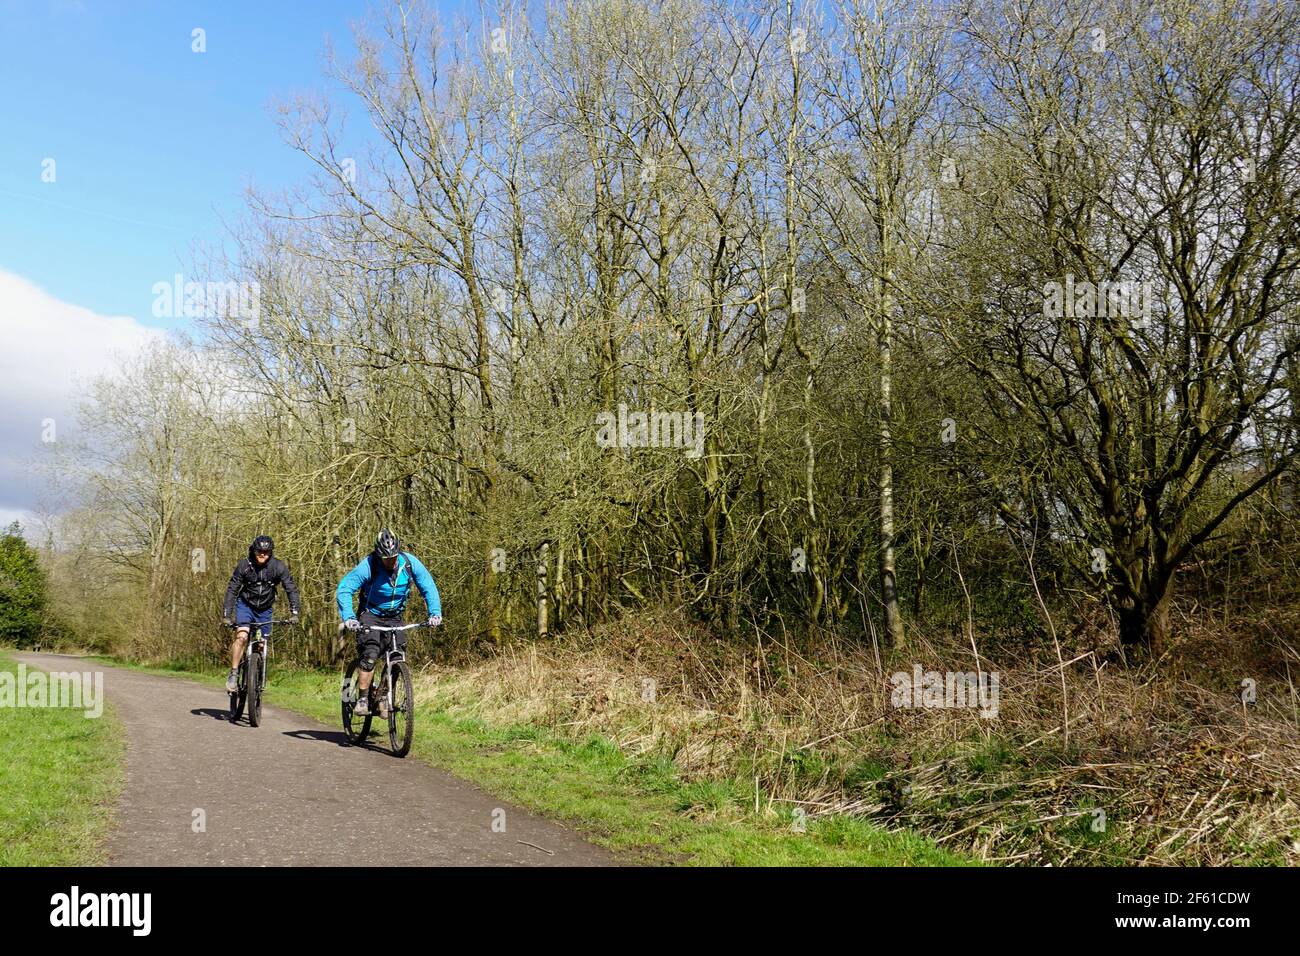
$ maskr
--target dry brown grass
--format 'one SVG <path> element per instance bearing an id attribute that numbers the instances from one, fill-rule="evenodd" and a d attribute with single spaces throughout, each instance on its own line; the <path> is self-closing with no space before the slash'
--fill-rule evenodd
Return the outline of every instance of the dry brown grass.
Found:
<path id="1" fill-rule="evenodd" d="M 1066 644 L 1062 669 L 1052 648 L 1046 657 L 979 649 L 983 668 L 1000 676 L 1000 711 L 995 720 L 966 709 L 902 709 L 891 706 L 889 674 L 920 664 L 927 670 L 975 670 L 970 642 L 922 639 L 878 662 L 871 647 L 828 635 L 796 642 L 786 636 L 754 633 L 745 646 L 723 642 L 672 614 L 638 615 L 581 637 L 515 648 L 474 664 L 425 670 L 418 690 L 454 712 L 501 724 L 528 723 L 552 727 L 575 737 L 600 733 L 632 756 L 669 756 L 685 779 L 730 779 L 749 783 L 759 811 L 802 806 L 809 815 L 842 813 L 867 816 L 889 827 L 909 827 L 988 860 L 1025 864 L 1295 864 L 1300 861 L 1300 740 L 1294 715 L 1294 690 L 1282 675 L 1234 660 L 1216 671 L 1256 672 L 1258 702 L 1247 707 L 1229 691 L 1205 687 L 1168 662 L 1137 672 L 1102 664 L 1093 649 Z M 1210 647 L 1209 637 L 1197 632 L 1178 651 L 1183 661 Z"/>

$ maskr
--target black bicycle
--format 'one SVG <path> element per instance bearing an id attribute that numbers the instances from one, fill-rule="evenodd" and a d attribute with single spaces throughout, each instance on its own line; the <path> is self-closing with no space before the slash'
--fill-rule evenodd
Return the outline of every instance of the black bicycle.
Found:
<path id="1" fill-rule="evenodd" d="M 250 726 L 256 727 L 260 724 L 262 699 L 266 681 L 266 664 L 269 654 L 269 634 L 266 630 L 269 626 L 293 624 L 291 620 L 286 619 L 254 624 L 232 624 L 227 626 L 235 630 L 246 626 L 250 631 L 245 647 L 243 659 L 237 673 L 238 690 L 230 695 L 230 720 L 233 724 L 239 720 L 246 707 Z"/>
<path id="2" fill-rule="evenodd" d="M 433 626 L 425 622 L 392 627 L 373 626 L 360 629 L 357 633 L 366 631 L 385 632 L 383 654 L 376 667 L 368 692 L 368 714 L 354 715 L 355 704 L 359 697 L 360 658 L 356 658 L 349 664 L 344 675 L 341 691 L 342 722 L 347 740 L 354 745 L 364 744 L 369 734 L 372 720 L 375 716 L 387 721 L 391 748 L 395 756 L 404 757 L 409 751 L 412 742 L 415 711 L 411 673 L 402 648 L 398 647 L 395 638 L 397 633 Z"/>

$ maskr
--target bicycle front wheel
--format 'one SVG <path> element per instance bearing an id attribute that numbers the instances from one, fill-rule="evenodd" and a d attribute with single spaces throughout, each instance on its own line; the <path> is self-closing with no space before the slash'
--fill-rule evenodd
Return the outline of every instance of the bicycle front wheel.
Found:
<path id="1" fill-rule="evenodd" d="M 390 742 L 394 756 L 403 757 L 409 752 L 413 736 L 414 712 L 414 701 L 410 669 L 405 662 L 398 661 L 394 665 L 390 679 L 391 693 L 391 708 L 389 716 L 389 730 Z"/>
<path id="2" fill-rule="evenodd" d="M 372 717 L 368 715 L 357 717 L 353 715 L 354 705 L 359 696 L 359 663 L 355 660 L 349 664 L 343 680 L 341 695 L 341 704 L 343 728 L 348 742 L 352 744 L 362 744 L 369 733 Z"/>
<path id="3" fill-rule="evenodd" d="M 255 727 L 259 726 L 261 714 L 261 696 L 263 663 L 261 654 L 254 652 L 249 656 L 247 686 L 248 701 L 247 706 L 250 726 Z"/>

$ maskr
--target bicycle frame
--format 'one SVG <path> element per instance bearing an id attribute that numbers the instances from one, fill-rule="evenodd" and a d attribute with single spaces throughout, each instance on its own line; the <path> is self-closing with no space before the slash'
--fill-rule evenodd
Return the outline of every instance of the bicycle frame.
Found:
<path id="1" fill-rule="evenodd" d="M 251 656 L 255 648 L 261 652 L 263 665 L 261 669 L 258 687 L 259 693 L 265 689 L 269 658 L 270 629 L 275 625 L 291 625 L 292 621 L 287 619 L 257 623 L 228 625 L 232 630 L 237 631 L 242 628 L 248 628 L 249 632 L 243 653 L 241 666 L 246 674 Z"/>
<path id="2" fill-rule="evenodd" d="M 403 757 L 410 751 L 416 709 L 410 669 L 403 646 L 397 640 L 397 633 L 428 627 L 436 627 L 441 621 L 394 626 L 376 624 L 364 627 L 353 618 L 351 630 L 360 637 L 367 632 L 375 632 L 379 637 L 382 660 L 376 655 L 375 665 L 367 675 L 362 669 L 361 648 L 345 669 L 341 690 L 341 705 L 343 728 L 349 744 L 365 746 L 373 717 L 387 722 L 389 741 L 394 756 Z M 354 711 L 359 703 L 366 703 L 366 713 L 357 716 Z M 367 690 L 360 690 L 364 678 Z M 359 716 L 361 720 L 359 727 L 354 722 Z"/>
<path id="3" fill-rule="evenodd" d="M 251 632 L 245 643 L 246 644 L 243 656 L 244 665 L 247 669 L 256 644 L 256 649 L 261 652 L 263 664 L 260 675 L 258 688 L 259 692 L 265 689 L 265 683 L 268 657 L 267 650 L 269 646 L 269 635 L 263 636 L 262 627 L 258 627 L 259 636 L 254 638 Z"/>
<path id="4" fill-rule="evenodd" d="M 394 663 L 406 661 L 405 652 L 397 647 L 395 633 L 402 632 L 431 626 L 426 622 L 393 627 L 373 626 L 360 628 L 360 632 L 385 632 L 384 657 L 383 669 L 375 676 L 382 677 L 383 700 L 388 716 L 381 715 L 381 719 L 391 719 L 393 711 L 392 684 L 389 679 Z M 372 681 L 371 689 L 373 693 L 374 685 Z"/>

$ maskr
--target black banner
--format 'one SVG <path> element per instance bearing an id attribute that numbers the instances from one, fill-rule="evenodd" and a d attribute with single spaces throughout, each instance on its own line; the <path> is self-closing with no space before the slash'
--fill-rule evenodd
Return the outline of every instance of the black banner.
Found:
<path id="1" fill-rule="evenodd" d="M 436 920 L 443 932 L 451 919 L 466 932 L 485 927 L 492 933 L 531 926 L 548 937 L 567 924 L 587 938 L 594 929 L 625 934 L 628 921 L 670 919 L 676 926 L 708 927 L 732 937 L 763 930 L 769 919 L 809 920 L 808 928 L 839 932 L 856 923 L 868 934 L 896 933 L 942 945 L 950 933 L 953 945 L 1023 933 L 1066 931 L 1071 941 L 1136 934 L 1150 939 L 1163 931 L 1229 942 L 1238 934 L 1261 929 L 1277 932 L 1292 925 L 1297 880 L 1293 871 L 1278 869 L 766 869 L 635 868 L 548 870 L 545 875 L 526 869 L 379 869 L 298 868 L 16 869 L 0 871 L 0 897 L 5 926 L 16 939 L 78 936 L 83 943 L 101 937 L 129 947 L 158 941 L 179 942 L 258 930 L 268 943 L 289 925 L 293 941 L 348 943 L 386 907 L 417 933 L 423 920 Z M 752 919 L 758 904 L 764 919 Z"/>

